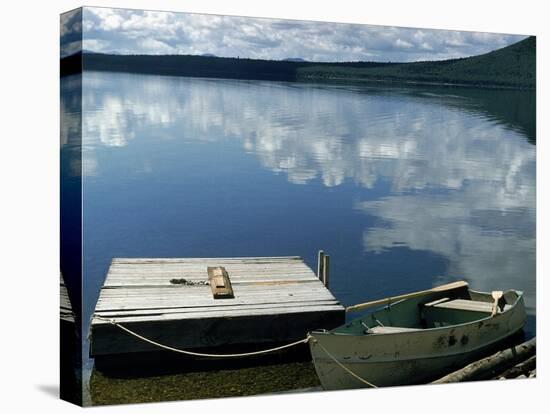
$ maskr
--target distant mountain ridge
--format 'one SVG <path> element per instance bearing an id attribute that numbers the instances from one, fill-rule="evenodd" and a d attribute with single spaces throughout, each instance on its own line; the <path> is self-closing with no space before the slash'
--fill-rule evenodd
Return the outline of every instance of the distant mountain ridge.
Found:
<path id="1" fill-rule="evenodd" d="M 282 60 L 270 60 L 239 58 L 224 58 L 209 55 L 120 55 L 85 52 L 72 55 L 61 59 L 61 74 L 65 75 L 84 70 L 123 72 L 179 76 L 208 77 L 237 79 L 328 82 L 407 82 L 533 89 L 536 83 L 536 37 L 529 37 L 519 42 L 485 54 L 464 58 L 439 61 L 431 61 L 404 63 L 372 62 L 312 62 L 297 58 L 289 58 Z"/>
<path id="2" fill-rule="evenodd" d="M 535 88 L 536 82 L 536 38 L 531 36 L 521 41 L 503 48 L 484 54 L 470 57 L 440 61 L 434 61 L 399 63 L 376 68 L 353 68 L 340 66 L 328 67 L 317 67 L 313 65 L 298 70 L 298 80 L 327 80 L 382 81 L 402 81 L 426 83 L 441 83 L 520 88 Z"/>
<path id="3" fill-rule="evenodd" d="M 192 55 L 117 55 L 94 53 L 79 54 L 84 70 L 106 71 L 151 74 L 173 76 L 184 76 L 218 78 L 261 80 L 297 81 L 297 71 L 300 67 L 313 65 L 311 62 L 255 59 Z M 335 64 L 350 67 L 374 67 L 388 65 L 388 63 L 374 62 L 348 62 Z M 315 66 L 334 66 L 335 63 L 315 62 Z M 61 59 L 62 73 L 69 73 L 62 69 L 65 63 L 70 64 Z M 73 61 L 77 60 L 78 56 L 72 55 Z"/>

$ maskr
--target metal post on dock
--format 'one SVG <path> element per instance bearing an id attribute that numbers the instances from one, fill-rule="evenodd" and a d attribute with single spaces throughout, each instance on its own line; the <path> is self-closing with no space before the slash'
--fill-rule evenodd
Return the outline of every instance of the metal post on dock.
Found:
<path id="1" fill-rule="evenodd" d="M 323 277 L 322 281 L 326 288 L 330 287 L 329 286 L 329 270 L 330 256 L 328 255 L 323 255 L 323 267 L 322 265 L 323 271 Z"/>
<path id="2" fill-rule="evenodd" d="M 317 273 L 317 277 L 321 280 L 323 280 L 323 262 L 324 252 L 323 250 L 319 250 L 318 253 L 318 260 Z"/>

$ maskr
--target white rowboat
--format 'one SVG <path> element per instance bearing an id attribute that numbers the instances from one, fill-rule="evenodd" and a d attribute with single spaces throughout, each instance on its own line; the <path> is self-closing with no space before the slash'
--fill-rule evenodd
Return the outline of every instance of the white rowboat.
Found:
<path id="1" fill-rule="evenodd" d="M 525 323 L 525 311 L 522 292 L 511 290 L 504 292 L 483 293 L 470 290 L 466 282 L 457 282 L 424 291 L 354 306 L 347 310 L 360 310 L 371 305 L 387 304 L 382 308 L 329 331 L 311 331 L 310 348 L 316 371 L 324 389 L 330 390 L 377 386 L 388 386 L 421 383 L 436 379 L 479 358 L 495 346 L 522 329 Z"/>

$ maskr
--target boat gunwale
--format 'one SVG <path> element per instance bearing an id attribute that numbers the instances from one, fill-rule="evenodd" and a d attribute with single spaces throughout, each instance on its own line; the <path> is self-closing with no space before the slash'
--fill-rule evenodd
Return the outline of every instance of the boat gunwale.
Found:
<path id="1" fill-rule="evenodd" d="M 486 348 L 489 348 L 510 337 L 523 330 L 523 325 L 515 330 L 511 331 L 507 334 L 500 337 L 490 342 L 484 343 L 466 352 L 466 354 L 476 353 Z M 465 352 L 452 352 L 454 353 L 432 355 L 426 354 L 422 354 L 421 356 L 401 357 L 399 358 L 399 362 L 416 360 L 435 359 L 453 357 L 457 355 L 463 355 Z M 349 365 L 358 364 L 378 364 L 382 363 L 395 362 L 395 359 L 389 358 L 385 360 L 376 359 L 368 360 L 357 360 L 349 359 L 344 362 Z M 332 358 L 324 357 L 318 357 L 317 359 L 325 361 L 332 361 Z"/>
<path id="2" fill-rule="evenodd" d="M 325 331 L 311 331 L 309 334 L 313 336 L 318 335 L 350 336 L 357 337 L 383 336 L 392 335 L 405 335 L 418 334 L 424 332 L 434 332 L 452 329 L 459 327 L 465 327 L 473 325 L 499 317 L 509 313 L 514 310 L 523 298 L 523 291 L 513 289 L 509 289 L 503 293 L 505 294 L 511 292 L 515 293 L 517 297 L 513 304 L 507 309 L 495 315 L 490 315 L 473 321 L 445 326 L 429 328 L 420 328 L 416 330 L 404 332 L 396 332 L 374 333 L 362 334 L 338 332 L 332 332 L 335 330 Z M 390 308 L 390 307 L 411 299 L 403 299 L 379 308 L 377 308 L 367 314 L 371 314 L 377 311 Z M 488 294 L 488 292 L 483 292 L 469 289 L 467 291 L 482 294 Z M 353 319 L 350 323 L 366 316 L 364 316 Z"/>

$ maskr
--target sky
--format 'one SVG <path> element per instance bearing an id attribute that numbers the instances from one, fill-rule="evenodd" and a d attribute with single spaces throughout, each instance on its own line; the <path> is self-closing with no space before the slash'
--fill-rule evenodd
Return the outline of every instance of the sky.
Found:
<path id="1" fill-rule="evenodd" d="M 310 61 L 381 61 L 404 62 L 424 60 L 438 60 L 476 55 L 506 46 L 521 40 L 527 36 L 516 35 L 354 24 L 211 15 L 122 9 L 85 7 L 82 12 L 76 11 L 61 16 L 61 52 L 63 57 L 80 49 L 78 33 L 82 32 L 82 48 L 87 51 L 122 54 L 189 54 L 194 55 L 211 54 L 223 57 L 240 57 L 279 60 L 289 58 L 298 58 Z"/>

